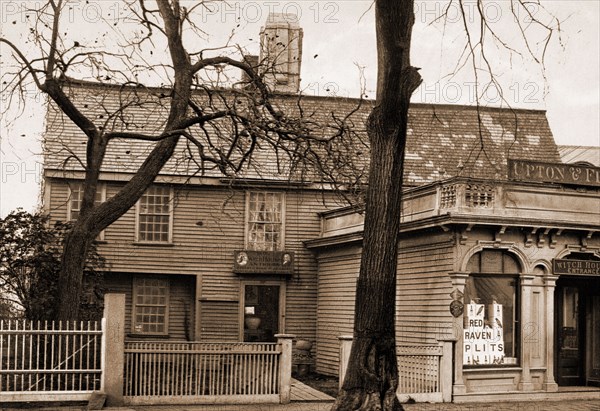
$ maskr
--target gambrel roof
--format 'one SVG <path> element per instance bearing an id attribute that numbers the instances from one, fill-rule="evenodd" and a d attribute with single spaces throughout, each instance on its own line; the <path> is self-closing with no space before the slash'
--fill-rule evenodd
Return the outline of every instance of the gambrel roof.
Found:
<path id="1" fill-rule="evenodd" d="M 507 158 L 549 162 L 560 162 L 559 154 L 544 111 L 494 108 L 454 105 L 412 104 L 409 111 L 409 122 L 405 169 L 405 184 L 414 186 L 456 176 L 501 179 L 507 179 Z M 140 100 L 139 95 L 147 92 L 130 87 L 119 87 L 97 83 L 73 82 L 68 86 L 79 107 L 99 126 L 121 130 L 144 132 L 160 130 L 167 116 L 168 96 L 161 96 L 161 89 L 153 89 L 151 94 Z M 354 144 L 345 146 L 354 160 L 353 167 L 365 167 L 368 162 L 368 148 L 365 123 L 374 102 L 345 98 L 289 95 L 277 94 L 274 98 L 277 108 L 288 116 L 297 116 L 301 111 L 317 132 L 327 133 L 327 126 L 353 112 L 345 121 L 354 131 Z M 48 113 L 45 140 L 45 170 L 82 170 L 81 164 L 74 160 L 75 156 L 85 157 L 85 135 L 50 103 Z M 151 149 L 152 143 L 128 140 L 114 140 L 110 145 L 102 171 L 125 173 L 135 172 Z M 186 143 L 183 138 L 177 153 L 161 172 L 166 175 L 183 175 L 198 174 L 198 169 L 191 166 L 190 154 L 186 149 Z M 242 174 L 245 178 L 282 178 L 281 165 L 274 156 L 263 152 L 258 158 L 261 163 L 261 171 L 251 167 Z M 130 101 L 135 94 L 137 101 L 117 116 L 110 116 L 119 106 Z M 221 177 L 217 170 L 208 170 L 205 175 Z M 223 94 L 232 99 L 237 98 L 225 90 Z M 225 129 L 225 133 L 234 131 Z"/>

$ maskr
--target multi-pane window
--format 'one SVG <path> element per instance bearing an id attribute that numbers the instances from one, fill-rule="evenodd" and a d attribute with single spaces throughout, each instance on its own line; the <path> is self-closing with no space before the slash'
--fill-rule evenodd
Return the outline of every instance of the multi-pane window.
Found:
<path id="1" fill-rule="evenodd" d="M 69 184 L 70 195 L 69 193 L 68 214 L 68 221 L 75 221 L 78 219 L 83 199 L 83 184 L 78 182 Z M 94 205 L 97 206 L 106 200 L 106 186 L 103 184 L 99 184 L 96 191 Z M 97 240 L 104 240 L 104 231 L 102 231 L 97 238 Z"/>
<path id="2" fill-rule="evenodd" d="M 248 197 L 247 238 L 247 248 L 251 250 L 262 251 L 274 251 L 281 250 L 283 245 L 283 193 L 255 192 L 249 192 Z"/>
<path id="3" fill-rule="evenodd" d="M 138 205 L 138 225 L 137 240 L 141 242 L 151 242 L 166 243 L 171 241 L 171 230 L 172 210 L 171 206 L 172 200 L 172 191 L 170 187 L 166 186 L 151 186 L 140 199 Z"/>
<path id="4" fill-rule="evenodd" d="M 137 334 L 168 334 L 168 328 L 169 283 L 167 279 L 152 277 L 135 277 L 133 298 L 134 302 L 133 323 L 133 332 Z"/>
<path id="5" fill-rule="evenodd" d="M 70 221 L 75 221 L 79 216 L 83 199 L 83 184 L 79 183 L 73 183 L 69 186 L 70 188 L 70 192 L 69 213 L 68 217 Z M 95 205 L 102 203 L 105 199 L 105 186 L 99 185 L 96 192 L 95 199 Z"/>

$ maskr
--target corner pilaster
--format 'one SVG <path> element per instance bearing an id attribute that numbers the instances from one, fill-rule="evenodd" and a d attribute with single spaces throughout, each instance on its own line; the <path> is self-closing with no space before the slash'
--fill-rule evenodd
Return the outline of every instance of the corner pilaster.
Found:
<path id="1" fill-rule="evenodd" d="M 554 297 L 556 286 L 556 282 L 559 276 L 553 275 L 545 275 L 544 277 L 546 317 L 546 371 L 543 384 L 543 389 L 548 392 L 558 392 L 558 385 L 555 380 L 554 373 L 554 354 L 555 350 L 554 343 L 555 339 L 554 320 L 555 316 L 554 307 Z"/>
<path id="2" fill-rule="evenodd" d="M 532 287 L 535 276 L 532 274 L 524 274 L 520 275 L 521 285 L 521 336 L 524 332 L 523 327 L 526 325 L 531 323 L 531 313 L 532 309 L 531 305 L 532 297 Z M 521 351 L 522 371 L 521 380 L 518 385 L 518 388 L 523 391 L 533 391 L 533 386 L 530 369 L 531 365 L 531 354 L 530 345 L 528 345 L 523 337 L 520 343 Z"/>
<path id="3" fill-rule="evenodd" d="M 466 386 L 464 382 L 463 375 L 463 321 L 464 313 L 459 316 L 453 318 L 453 328 L 456 339 L 456 343 L 454 345 L 454 377 L 453 394 L 462 394 L 466 393 Z M 452 282 L 452 286 L 453 290 L 457 290 L 462 294 L 464 294 L 466 282 L 469 276 L 469 272 L 450 272 L 449 276 Z"/>

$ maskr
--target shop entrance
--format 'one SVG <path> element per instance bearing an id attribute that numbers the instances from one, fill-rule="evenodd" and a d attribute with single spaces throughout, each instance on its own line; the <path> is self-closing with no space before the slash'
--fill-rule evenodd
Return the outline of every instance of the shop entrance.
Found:
<path id="1" fill-rule="evenodd" d="M 573 276 L 561 276 L 557 283 L 555 299 L 555 323 L 556 337 L 555 348 L 556 378 L 559 386 L 576 386 L 593 385 L 600 386 L 600 279 L 594 278 L 584 278 Z"/>

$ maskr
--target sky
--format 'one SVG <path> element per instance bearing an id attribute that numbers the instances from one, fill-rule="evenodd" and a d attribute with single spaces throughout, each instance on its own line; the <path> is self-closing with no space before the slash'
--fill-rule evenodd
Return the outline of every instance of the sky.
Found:
<path id="1" fill-rule="evenodd" d="M 415 17 L 411 53 L 412 66 L 420 67 L 423 83 L 413 96 L 412 101 L 445 104 L 476 104 L 478 95 L 481 104 L 545 110 L 557 144 L 600 146 L 600 43 L 600 0 L 565 1 L 559 0 L 541 0 L 540 5 L 530 1 L 528 8 L 517 12 L 530 39 L 529 50 L 539 57 L 544 46 L 545 31 L 537 29 L 530 18 L 537 18 L 556 26 L 556 20 L 549 20 L 552 14 L 560 23 L 560 32 L 554 32 L 546 51 L 543 65 L 531 58 L 508 7 L 509 0 L 484 0 L 484 14 L 500 38 L 517 52 L 512 53 L 488 36 L 485 44 L 489 62 L 499 83 L 499 87 L 491 86 L 486 72 L 478 72 L 480 86 L 476 87 L 472 69 L 461 59 L 465 38 L 457 0 L 446 9 L 448 1 L 415 0 Z M 186 45 L 196 49 L 238 44 L 251 53 L 258 54 L 258 34 L 270 12 L 295 14 L 304 32 L 301 89 L 308 95 L 358 97 L 362 91 L 370 98 L 375 98 L 376 58 L 374 12 L 369 1 L 356 0 L 344 1 L 258 1 L 212 2 L 199 11 L 196 21 L 206 34 Z M 32 90 L 25 108 L 10 107 L 4 114 L 11 96 L 0 94 L 0 103 L 3 114 L 0 120 L 0 217 L 18 207 L 33 211 L 39 206 L 42 165 L 40 155 L 44 124 L 44 98 Z M 104 45 L 115 51 L 126 36 L 132 35 L 136 27 L 127 19 L 129 11 L 117 0 L 71 1 L 61 29 L 67 36 L 67 43 L 77 41 L 85 46 L 101 39 Z M 42 2 L 0 0 L 0 35 L 20 45 L 26 38 L 28 17 L 25 8 Z M 465 0 L 469 26 L 476 31 L 475 2 Z M 0 42 L 0 60 L 7 58 L 7 47 Z M 448 13 L 445 23 L 434 21 L 445 9 Z M 505 101 L 500 100 L 500 87 Z"/>

